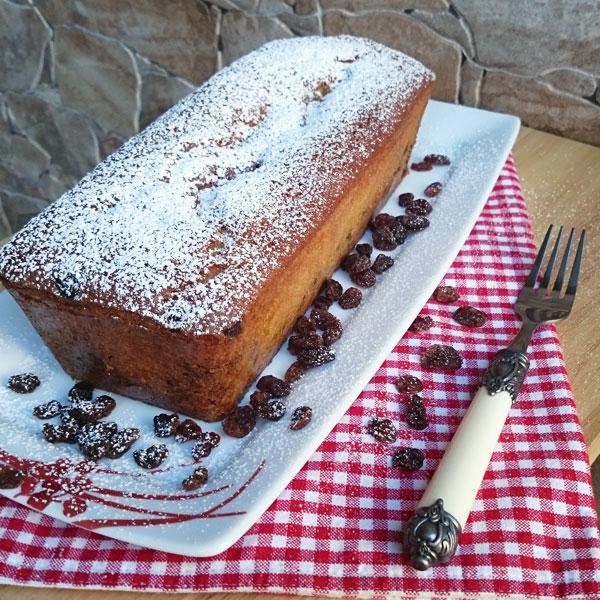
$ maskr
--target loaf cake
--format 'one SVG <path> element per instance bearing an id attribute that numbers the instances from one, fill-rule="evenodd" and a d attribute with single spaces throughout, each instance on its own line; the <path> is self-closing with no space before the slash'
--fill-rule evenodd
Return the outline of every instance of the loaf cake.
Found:
<path id="1" fill-rule="evenodd" d="M 342 36 L 297 38 L 271 42 L 225 68 L 97 166 L 73 188 L 19 231 L 0 252 L 0 278 L 69 375 L 102 388 L 209 421 L 221 419 L 232 410 L 256 376 L 267 364 L 326 279 L 359 238 L 390 187 L 402 177 L 430 92 L 434 75 L 414 59 L 368 40 Z"/>

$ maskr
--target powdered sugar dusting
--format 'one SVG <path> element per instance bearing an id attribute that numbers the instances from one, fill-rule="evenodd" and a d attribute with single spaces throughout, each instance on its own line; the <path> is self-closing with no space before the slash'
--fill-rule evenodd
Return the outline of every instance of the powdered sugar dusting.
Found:
<path id="1" fill-rule="evenodd" d="M 23 284 L 82 301 L 139 313 L 168 327 L 198 334 L 219 332 L 240 319 L 265 280 L 297 248 L 330 208 L 332 200 L 353 178 L 385 134 L 390 130 L 417 89 L 434 76 L 411 58 L 367 40 L 342 36 L 331 38 L 312 37 L 273 41 L 224 69 L 93 170 L 78 185 L 32 221 L 0 252 L 0 275 L 15 284 Z"/>

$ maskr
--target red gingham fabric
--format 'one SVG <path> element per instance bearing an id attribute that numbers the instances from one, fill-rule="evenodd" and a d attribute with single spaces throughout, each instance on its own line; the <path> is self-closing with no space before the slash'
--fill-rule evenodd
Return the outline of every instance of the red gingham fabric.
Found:
<path id="1" fill-rule="evenodd" d="M 504 431 L 452 562 L 424 573 L 413 571 L 402 552 L 400 534 L 470 401 L 487 362 L 499 348 L 506 346 L 519 327 L 512 306 L 536 253 L 525 204 L 513 162 L 509 159 L 476 225 L 443 282 L 458 287 L 462 299 L 456 304 L 471 304 L 484 310 L 490 318 L 483 328 L 468 330 L 450 319 L 454 306 L 430 301 L 422 311 L 434 318 L 436 326 L 424 334 L 406 334 L 338 425 L 277 501 L 234 547 L 212 559 L 191 559 L 124 544 L 62 523 L 1 498 L 0 503 L 0 582 L 50 586 L 157 590 L 161 591 L 220 590 L 266 591 L 322 595 L 451 598 L 530 597 L 600 598 L 600 543 L 587 455 L 554 326 L 540 327 L 530 348 L 531 368 Z M 392 383 L 405 371 L 422 377 L 431 425 L 420 433 L 401 425 L 399 442 L 390 447 L 377 442 L 365 433 L 365 425 L 372 416 L 387 416 L 402 424 L 404 410 Z M 440 373 L 421 370 L 418 353 L 432 342 L 449 343 L 460 351 L 466 366 L 455 373 Z M 405 441 L 425 451 L 425 468 L 407 475 L 389 464 L 393 449 Z"/>

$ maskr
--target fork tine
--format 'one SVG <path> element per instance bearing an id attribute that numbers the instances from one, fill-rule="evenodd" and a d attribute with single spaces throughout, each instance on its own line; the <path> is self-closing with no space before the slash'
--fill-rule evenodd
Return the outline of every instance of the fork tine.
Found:
<path id="1" fill-rule="evenodd" d="M 559 293 L 563 285 L 564 277 L 574 235 L 575 230 L 572 228 L 569 235 L 564 253 L 561 262 L 557 276 L 553 288 L 553 292 Z"/>
<path id="2" fill-rule="evenodd" d="M 540 284 L 540 289 L 546 289 L 549 285 L 559 248 L 562 237 L 563 229 L 563 225 L 560 228 L 552 251 L 544 274 L 542 280 Z"/>
<path id="3" fill-rule="evenodd" d="M 550 225 L 546 233 L 530 272 L 525 284 L 525 287 L 529 288 L 533 288 L 535 284 L 544 256 L 552 229 L 554 225 Z"/>
<path id="4" fill-rule="evenodd" d="M 566 292 L 566 295 L 574 296 L 577 288 L 578 281 L 580 269 L 582 261 L 586 233 L 584 229 L 580 236 L 579 242 L 575 258 L 569 280 L 568 285 Z"/>

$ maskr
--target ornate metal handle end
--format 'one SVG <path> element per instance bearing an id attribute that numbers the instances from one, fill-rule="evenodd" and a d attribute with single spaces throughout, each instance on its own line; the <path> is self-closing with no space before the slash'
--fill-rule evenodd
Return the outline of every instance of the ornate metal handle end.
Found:
<path id="1" fill-rule="evenodd" d="M 506 390 L 510 395 L 513 403 L 515 401 L 519 390 L 525 378 L 529 365 L 529 360 L 523 353 L 509 349 L 502 349 L 494 357 L 485 374 L 482 382 L 491 396 Z"/>
<path id="2" fill-rule="evenodd" d="M 424 571 L 439 563 L 446 563 L 453 557 L 456 551 L 461 530 L 461 525 L 453 516 L 444 509 L 442 499 L 438 499 L 434 504 L 418 508 L 415 514 L 409 521 L 405 538 L 405 546 L 409 553 L 412 566 L 416 569 Z"/>

